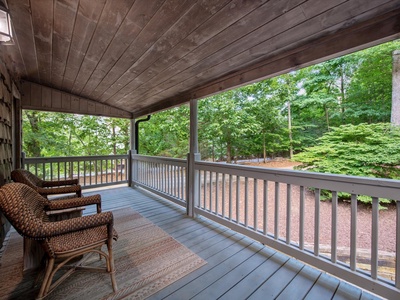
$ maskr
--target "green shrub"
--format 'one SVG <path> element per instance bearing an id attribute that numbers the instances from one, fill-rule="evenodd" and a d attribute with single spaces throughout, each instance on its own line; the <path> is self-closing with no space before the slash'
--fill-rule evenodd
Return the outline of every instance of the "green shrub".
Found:
<path id="1" fill-rule="evenodd" d="M 341 174 L 357 176 L 383 178 L 396 179 L 400 179 L 400 153 L 399 149 L 400 141 L 400 128 L 387 123 L 378 123 L 374 124 L 344 125 L 333 129 L 319 138 L 316 146 L 308 148 L 304 152 L 296 154 L 293 160 L 303 163 L 295 168 L 297 169 L 325 173 Z M 371 197 L 365 196 L 358 196 L 359 201 L 365 203 L 372 203 Z M 342 193 L 337 196 L 341 199 L 350 199 L 350 195 Z M 322 193 L 321 199 L 330 199 L 330 194 Z M 386 199 L 380 199 L 380 203 L 388 203 L 392 200 Z"/>
<path id="2" fill-rule="evenodd" d="M 363 195 L 357 195 L 357 200 L 360 202 L 364 204 L 371 205 L 372 203 L 372 198 L 371 196 Z M 332 199 L 332 192 L 327 190 L 322 190 L 321 193 L 320 200 L 323 201 L 331 201 Z M 338 200 L 343 201 L 351 201 L 351 195 L 350 193 L 342 192 L 338 192 Z M 393 200 L 385 198 L 379 198 L 379 209 L 386 209 L 385 204 L 389 204 L 394 201 Z"/>

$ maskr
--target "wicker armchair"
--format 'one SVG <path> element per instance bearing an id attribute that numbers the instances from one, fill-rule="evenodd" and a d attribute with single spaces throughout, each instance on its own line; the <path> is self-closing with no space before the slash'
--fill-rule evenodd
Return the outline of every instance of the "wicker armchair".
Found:
<path id="1" fill-rule="evenodd" d="M 46 181 L 39 178 L 27 170 L 23 169 L 16 169 L 11 172 L 11 177 L 14 182 L 24 183 L 32 188 L 38 192 L 38 193 L 47 198 L 50 195 L 60 194 L 75 193 L 78 197 L 82 197 L 82 188 L 78 183 L 78 179 L 74 179 L 54 181 Z"/>
<path id="2" fill-rule="evenodd" d="M 46 213 L 49 205 L 53 206 L 52 202 L 42 197 L 31 188 L 26 185 L 18 183 L 9 183 L 0 188 L 0 209 L 18 233 L 27 238 L 37 240 L 45 251 L 46 267 L 44 278 L 37 299 L 41 299 L 49 294 L 62 281 L 70 275 L 76 270 L 85 268 L 80 261 L 74 265 L 62 276 L 52 284 L 53 278 L 56 272 L 61 268 L 67 267 L 66 263 L 70 262 L 74 258 L 88 253 L 93 252 L 105 257 L 106 261 L 106 268 L 101 268 L 87 267 L 91 270 L 101 271 L 110 273 L 111 281 L 114 292 L 118 289 L 115 279 L 115 272 L 112 246 L 113 240 L 117 240 L 118 236 L 113 227 L 113 214 L 109 212 L 102 213 L 55 222 L 50 222 Z M 100 249 L 105 244 L 108 249 L 108 254 Z M 77 199 L 87 199 L 88 197 Z M 55 264 L 56 259 L 58 264 Z"/>

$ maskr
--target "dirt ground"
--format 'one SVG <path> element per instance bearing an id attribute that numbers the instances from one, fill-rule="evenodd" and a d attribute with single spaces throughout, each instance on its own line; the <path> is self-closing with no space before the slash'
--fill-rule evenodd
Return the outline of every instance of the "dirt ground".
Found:
<path id="1" fill-rule="evenodd" d="M 394 255 L 396 244 L 396 210 L 395 205 L 389 205 L 387 209 L 379 211 L 379 243 L 378 247 L 380 256 L 379 267 L 381 275 L 391 278 L 391 269 L 394 264 Z M 365 263 L 367 266 L 370 260 L 371 238 L 371 207 L 360 203 L 357 208 L 357 254 L 360 268 Z M 348 262 L 350 251 L 350 203 L 346 202 L 340 201 L 338 205 L 338 223 L 337 230 L 338 258 L 339 260 Z M 332 210 L 332 206 L 330 201 L 322 201 L 319 208 L 320 222 L 319 226 L 320 230 L 319 235 L 320 251 L 330 257 Z M 306 247 L 313 251 L 315 220 L 315 199 L 314 194 L 310 191 L 306 191 L 305 208 L 305 221 L 304 232 Z M 294 186 L 291 191 L 292 195 L 291 210 L 291 235 L 294 241 L 299 232 L 299 217 L 300 213 L 299 208 L 300 188 Z M 265 163 L 246 163 L 246 165 L 251 165 L 260 167 L 292 169 L 296 165 L 300 163 L 283 160 L 269 161 Z M 287 232 L 285 227 L 287 213 L 286 202 L 281 200 L 279 206 L 280 226 L 279 231 L 280 237 L 285 238 Z M 280 199 L 286 199 L 287 190 L 286 185 L 280 184 Z M 272 200 L 268 204 L 268 209 L 271 213 L 275 210 L 273 196 L 271 195 Z M 274 220 L 268 220 L 268 231 L 273 233 L 274 227 Z M 273 183 L 270 183 L 269 189 L 273 194 L 275 187 Z M 249 182 L 248 190 L 252 191 L 253 185 Z M 262 220 L 256 222 L 262 226 Z M 259 197 L 262 192 L 259 187 Z"/>

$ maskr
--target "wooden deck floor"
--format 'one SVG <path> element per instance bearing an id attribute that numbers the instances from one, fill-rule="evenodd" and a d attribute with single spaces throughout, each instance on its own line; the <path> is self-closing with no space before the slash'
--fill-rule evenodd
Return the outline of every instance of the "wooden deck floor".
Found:
<path id="1" fill-rule="evenodd" d="M 120 187 L 94 191 L 89 190 L 85 191 L 86 195 L 97 193 L 102 194 L 103 211 L 116 209 L 124 207 L 131 207 L 150 220 L 201 257 L 207 261 L 207 265 L 190 274 L 154 295 L 150 299 L 287 299 L 381 299 L 369 293 L 293 259 L 242 235 L 204 218 L 193 219 L 186 216 L 184 209 L 168 201 L 138 189 L 134 189 L 127 187 Z M 88 209 L 87 213 L 95 212 Z"/>

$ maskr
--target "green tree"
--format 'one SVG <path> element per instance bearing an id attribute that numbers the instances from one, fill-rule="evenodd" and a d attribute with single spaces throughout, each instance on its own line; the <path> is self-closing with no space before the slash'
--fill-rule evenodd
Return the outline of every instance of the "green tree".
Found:
<path id="1" fill-rule="evenodd" d="M 23 149 L 28 157 L 51 156 L 70 156 L 91 155 L 126 154 L 129 146 L 129 120 L 59 113 L 54 113 L 31 111 L 26 110 L 23 114 Z"/>
<path id="2" fill-rule="evenodd" d="M 185 158 L 189 150 L 189 109 L 187 105 L 184 105 L 167 111 L 163 111 L 152 115 L 150 120 L 139 124 L 139 154 L 152 155 L 171 157 Z"/>
<path id="3" fill-rule="evenodd" d="M 392 86 L 392 54 L 393 50 L 400 49 L 400 41 L 399 40 L 374 47 L 352 54 L 359 62 L 358 66 L 353 75 L 348 91 L 348 99 L 345 117 L 347 123 L 351 123 L 356 124 L 364 122 L 368 123 L 385 122 L 390 122 Z"/>

